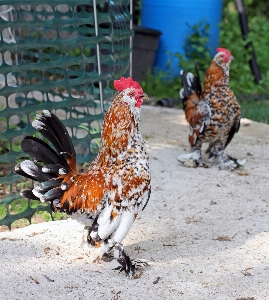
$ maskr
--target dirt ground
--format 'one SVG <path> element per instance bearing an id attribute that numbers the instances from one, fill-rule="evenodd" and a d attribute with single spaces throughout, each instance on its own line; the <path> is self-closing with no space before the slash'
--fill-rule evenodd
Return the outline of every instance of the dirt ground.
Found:
<path id="1" fill-rule="evenodd" d="M 153 299 L 212 300 L 237 299 L 260 300 L 269 299 L 269 198 L 268 194 L 269 172 L 269 126 L 243 119 L 241 128 L 227 149 L 227 153 L 239 159 L 247 158 L 244 168 L 233 171 L 221 171 L 214 165 L 208 169 L 202 168 L 192 169 L 181 166 L 177 160 L 177 155 L 188 152 L 188 144 L 187 140 L 188 128 L 181 110 L 168 108 L 146 106 L 142 107 L 141 130 L 146 142 L 151 161 L 153 192 L 148 206 L 133 225 L 124 244 L 131 257 L 149 259 L 149 267 L 143 270 L 139 279 L 130 280 L 123 274 L 109 269 L 107 262 L 91 263 L 86 250 L 80 247 L 82 231 L 82 227 L 72 220 L 43 223 L 12 231 L 0 233 L 0 300 L 27 299 L 69 299 Z"/>

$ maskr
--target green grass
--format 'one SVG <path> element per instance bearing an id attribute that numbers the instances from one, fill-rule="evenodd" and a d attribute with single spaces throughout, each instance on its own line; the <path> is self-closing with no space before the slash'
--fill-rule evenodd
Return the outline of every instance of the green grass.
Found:
<path id="1" fill-rule="evenodd" d="M 10 203 L 9 208 L 10 214 L 15 214 L 24 211 L 28 206 L 28 200 L 22 200 L 24 199 L 19 200 L 16 200 Z M 50 214 L 47 212 L 39 212 L 37 213 L 44 221 L 48 221 L 51 220 Z M 29 205 L 33 208 L 35 208 L 38 206 L 46 206 L 49 204 L 38 202 L 40 201 L 31 200 L 31 204 Z M 55 220 L 59 220 L 62 219 L 65 214 L 59 213 L 52 213 L 53 217 Z M 1 216 L 1 211 L 0 213 L 0 218 Z"/>
<path id="2" fill-rule="evenodd" d="M 28 200 L 20 199 L 21 200 L 16 200 L 11 202 L 9 205 L 9 210 L 10 214 L 14 214 L 19 213 L 27 209 L 28 205 Z M 45 204 L 38 202 L 40 201 L 31 200 L 31 203 L 30 205 L 32 208 L 36 208 L 39 204 L 39 206 L 45 206 L 48 204 L 44 203 Z M 6 206 L 3 204 L 1 204 L 0 207 L 0 219 L 4 217 L 6 214 Z M 39 212 L 38 214 L 46 221 L 51 220 L 50 216 L 45 216 L 47 215 L 43 213 L 45 212 Z M 65 214 L 58 213 L 54 213 L 53 216 L 54 218 L 54 215 L 56 219 L 58 219 Z"/>
<path id="3" fill-rule="evenodd" d="M 16 200 L 10 203 L 8 207 L 10 215 L 14 215 L 20 213 L 27 209 L 28 205 L 28 200 L 27 200 L 19 199 L 21 200 Z M 32 224 L 41 223 L 41 222 L 52 221 L 51 217 L 49 213 L 45 211 L 43 212 L 41 211 L 37 213 L 32 217 Z M 29 221 L 26 219 L 20 219 L 12 223 L 12 229 L 17 228 L 24 227 L 29 225 Z M 0 219 L 4 218 L 6 214 L 6 205 L 1 203 L 0 208 Z M 62 220 L 65 216 L 65 214 L 59 213 L 52 213 L 54 220 Z M 46 204 L 40 203 L 39 201 L 31 200 L 30 205 L 32 208 L 36 208 L 39 204 L 39 206 L 48 205 Z"/>
<path id="4" fill-rule="evenodd" d="M 247 118 L 254 121 L 259 122 L 265 123 L 269 124 L 269 101 L 260 101 L 248 100 L 246 101 L 240 101 L 240 104 L 243 118 Z"/>

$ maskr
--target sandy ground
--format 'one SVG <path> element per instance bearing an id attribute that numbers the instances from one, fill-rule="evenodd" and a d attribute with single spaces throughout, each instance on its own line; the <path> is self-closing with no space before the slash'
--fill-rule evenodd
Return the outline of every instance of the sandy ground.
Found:
<path id="1" fill-rule="evenodd" d="M 146 209 L 134 224 L 124 242 L 127 251 L 132 257 L 148 259 L 150 266 L 143 270 L 139 279 L 131 280 L 116 271 L 110 270 L 106 262 L 91 263 L 86 250 L 80 247 L 82 231 L 82 227 L 72 220 L 43 223 L 12 231 L 0 233 L 0 300 L 27 299 L 142 299 L 196 299 L 235 299 L 269 299 L 269 207 L 268 191 L 269 173 L 269 126 L 243 119 L 241 129 L 227 149 L 227 153 L 238 158 L 248 158 L 244 168 L 234 171 L 219 171 L 217 167 L 192 169 L 181 166 L 177 160 L 177 155 L 188 151 L 187 133 L 188 129 L 181 110 L 147 106 L 142 109 L 141 129 L 151 158 L 153 193 Z"/>

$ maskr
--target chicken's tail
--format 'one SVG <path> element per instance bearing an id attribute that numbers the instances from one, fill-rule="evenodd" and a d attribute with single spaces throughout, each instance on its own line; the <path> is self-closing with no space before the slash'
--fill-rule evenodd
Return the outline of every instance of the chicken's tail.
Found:
<path id="1" fill-rule="evenodd" d="M 43 136 L 46 139 L 53 145 L 54 149 L 42 140 L 32 136 L 28 136 L 23 139 L 21 143 L 22 150 L 34 158 L 34 160 L 25 160 L 15 166 L 15 172 L 25 177 L 36 181 L 33 188 L 23 190 L 21 194 L 23 197 L 36 200 L 40 200 L 41 202 L 50 201 L 52 209 L 54 210 L 59 207 L 60 199 L 68 188 L 67 182 L 70 182 L 70 178 L 77 173 L 76 160 L 76 154 L 70 137 L 65 127 L 59 119 L 53 114 L 46 110 L 44 110 L 42 115 L 37 115 L 37 119 L 31 125 L 38 130 Z"/>
<path id="2" fill-rule="evenodd" d="M 195 61 L 196 76 L 189 72 L 186 73 L 184 70 L 181 70 L 180 74 L 183 87 L 180 91 L 180 97 L 182 100 L 183 105 L 183 109 L 185 112 L 186 118 L 188 122 L 189 122 L 193 113 L 200 101 L 200 97 L 202 92 L 202 90 L 199 73 L 198 63 L 196 62 Z"/>

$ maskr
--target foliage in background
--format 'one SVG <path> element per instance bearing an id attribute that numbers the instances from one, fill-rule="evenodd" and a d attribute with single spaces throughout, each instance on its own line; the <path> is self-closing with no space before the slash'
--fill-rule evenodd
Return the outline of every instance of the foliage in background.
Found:
<path id="1" fill-rule="evenodd" d="M 156 98 L 156 100 L 158 100 L 164 98 L 178 98 L 180 86 L 179 78 L 171 78 L 171 76 L 169 76 L 170 72 L 167 68 L 166 72 L 156 68 L 152 72 L 148 71 L 145 76 L 143 81 L 141 82 L 141 86 L 147 93 L 149 95 Z"/>
<path id="2" fill-rule="evenodd" d="M 239 99 L 242 110 L 242 116 L 260 122 L 269 123 L 269 102 L 264 100 L 269 98 L 269 24 L 268 20 L 269 16 L 269 2 L 264 0 L 257 1 L 251 0 L 245 0 L 245 5 L 247 13 L 249 28 L 250 32 L 246 41 L 242 40 L 241 30 L 239 24 L 237 11 L 233 0 L 224 0 L 223 19 L 221 24 L 220 39 L 220 45 L 230 50 L 235 59 L 233 61 L 231 65 L 230 78 L 230 85 Z M 254 48 L 258 64 L 262 77 L 262 79 L 258 85 L 254 83 L 254 78 L 249 65 L 250 55 L 245 46 L 247 42 L 251 42 Z M 256 100 L 254 103 L 251 99 Z"/>
<path id="3" fill-rule="evenodd" d="M 269 18 L 269 4 L 268 0 L 244 0 L 245 4 L 245 5 L 247 8 L 247 10 L 249 18 L 250 19 L 254 17 L 258 17 L 258 18 L 262 16 L 267 18 L 268 20 Z M 235 2 L 232 0 L 224 0 L 224 7 L 226 7 L 228 3 Z"/>
<path id="4" fill-rule="evenodd" d="M 239 97 L 240 98 L 257 98 L 261 95 L 269 92 L 269 82 L 265 82 L 267 76 L 266 71 L 262 66 L 262 62 L 265 58 L 267 50 L 265 48 L 265 39 L 269 40 L 269 24 L 263 24 L 266 23 L 263 17 L 256 18 L 256 28 L 253 28 L 252 23 L 255 19 L 253 17 L 249 18 L 250 33 L 247 39 L 243 40 L 239 24 L 239 20 L 234 1 L 224 1 L 223 15 L 223 19 L 220 25 L 220 46 L 230 50 L 235 59 L 233 61 L 231 65 L 230 76 L 230 86 Z M 249 65 L 249 61 L 251 57 L 249 52 L 245 47 L 246 44 L 251 41 L 252 42 L 256 55 L 258 63 L 259 64 L 263 79 L 258 86 L 254 82 L 254 78 Z M 269 56 L 267 59 L 269 64 Z M 247 11 L 248 14 L 248 7 L 246 7 Z M 267 63 L 267 69 L 269 66 Z"/>
<path id="5" fill-rule="evenodd" d="M 210 27 L 209 23 L 205 20 L 201 20 L 200 22 L 191 26 L 187 24 L 190 29 L 190 35 L 186 37 L 183 47 L 184 51 L 184 54 L 176 53 L 174 54 L 176 58 L 178 58 L 179 65 L 179 69 L 187 70 L 195 73 L 194 63 L 196 60 L 199 64 L 199 69 L 202 76 L 202 81 L 204 75 L 212 60 L 211 51 L 209 44 Z"/>

